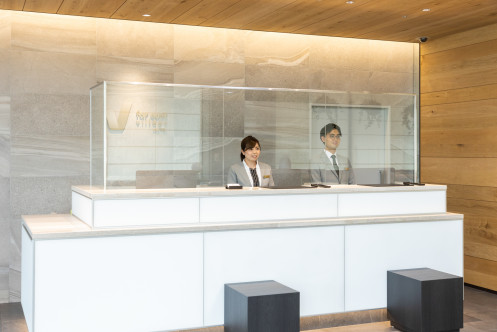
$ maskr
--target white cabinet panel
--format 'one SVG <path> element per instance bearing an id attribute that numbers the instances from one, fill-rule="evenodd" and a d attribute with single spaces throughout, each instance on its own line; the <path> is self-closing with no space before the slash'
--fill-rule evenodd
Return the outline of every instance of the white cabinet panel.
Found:
<path id="1" fill-rule="evenodd" d="M 369 216 L 388 215 L 442 213 L 446 212 L 446 191 L 414 191 L 412 192 L 369 193 L 340 194 L 338 202 L 338 216 L 342 217 L 353 216 Z"/>
<path id="2" fill-rule="evenodd" d="M 202 270 L 202 233 L 158 235 L 37 241 L 36 253 L 35 290 L 35 329 L 30 331 L 43 332 L 66 331 L 118 332 L 135 331 L 159 331 L 202 326 L 203 321 L 202 312 L 203 293 Z"/>
<path id="3" fill-rule="evenodd" d="M 277 195 L 255 196 L 222 197 L 200 198 L 200 222 L 226 222 L 268 220 L 303 219 L 334 217 L 337 216 L 337 194 L 329 194 L 317 195 Z"/>
<path id="4" fill-rule="evenodd" d="M 35 243 L 30 237 L 25 227 L 22 227 L 22 257 L 21 266 L 22 270 L 21 279 L 21 301 L 24 314 L 29 331 L 33 331 L 33 321 L 34 317 L 33 312 L 34 308 L 33 304 L 34 296 L 34 265 Z"/>
<path id="5" fill-rule="evenodd" d="M 194 223 L 198 222 L 199 216 L 199 207 L 198 198 L 188 198 L 158 199 L 153 198 L 149 199 L 140 199 L 134 200 L 130 199 L 114 200 L 94 200 L 94 227 L 143 226 L 189 223 Z"/>
<path id="6" fill-rule="evenodd" d="M 343 311 L 344 296 L 343 291 L 343 247 L 343 235 L 344 225 L 334 227 L 324 227 L 289 229 L 282 229 L 205 233 L 205 263 L 205 271 L 204 322 L 205 326 L 223 324 L 224 283 L 229 283 L 268 280 L 274 280 L 300 292 L 300 308 L 302 316 L 339 312 Z"/>
<path id="7" fill-rule="evenodd" d="M 345 226 L 345 311 L 352 311 L 387 307 L 387 270 L 418 268 L 426 267 L 463 277 L 463 221 L 459 220 L 448 221 L 409 223 L 398 223 L 371 225 Z"/>

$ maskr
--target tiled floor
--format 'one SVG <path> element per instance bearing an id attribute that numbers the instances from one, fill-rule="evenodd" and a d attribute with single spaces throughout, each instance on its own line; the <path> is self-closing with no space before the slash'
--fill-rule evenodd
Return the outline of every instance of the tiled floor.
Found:
<path id="1" fill-rule="evenodd" d="M 465 332 L 489 332 L 493 331 L 497 332 L 497 294 L 485 291 L 471 287 L 465 286 L 464 292 L 464 328 L 459 331 Z M 308 332 L 376 332 L 399 331 L 396 329 L 391 327 L 388 321 L 386 322 L 380 322 L 376 323 L 347 326 L 307 331 Z"/>
<path id="2" fill-rule="evenodd" d="M 464 314 L 464 328 L 460 331 L 467 332 L 497 332 L 497 294 L 466 286 L 465 287 Z M 7 304 L 0 304 L 0 332 L 28 332 L 20 303 L 9 303 Z M 378 323 L 365 324 L 322 329 L 307 331 L 309 332 L 377 332 L 398 331 L 390 326 L 389 322 L 380 322 Z"/>

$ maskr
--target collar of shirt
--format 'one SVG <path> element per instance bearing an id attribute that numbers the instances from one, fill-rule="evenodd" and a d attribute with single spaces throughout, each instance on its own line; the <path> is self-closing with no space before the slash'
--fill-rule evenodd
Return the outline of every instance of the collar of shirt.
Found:
<path id="1" fill-rule="evenodd" d="M 245 159 L 243 162 L 243 164 L 244 166 L 248 177 L 250 181 L 252 188 L 253 186 L 253 181 L 252 176 L 250 172 L 250 167 L 245 163 Z M 260 167 L 258 161 L 257 162 L 256 166 L 256 170 L 259 180 L 259 186 L 263 185 L 262 184 L 262 179 Z"/>
<path id="2" fill-rule="evenodd" d="M 328 159 L 331 162 L 329 163 L 333 163 L 332 159 L 331 158 L 331 157 L 333 154 L 326 150 L 324 150 L 325 154 L 327 155 Z M 337 155 L 335 153 L 336 159 L 336 161 L 338 166 L 340 165 L 338 159 Z"/>

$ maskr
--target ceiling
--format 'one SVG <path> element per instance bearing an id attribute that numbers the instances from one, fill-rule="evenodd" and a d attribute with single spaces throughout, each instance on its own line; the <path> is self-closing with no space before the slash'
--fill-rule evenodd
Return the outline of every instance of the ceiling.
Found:
<path id="1" fill-rule="evenodd" d="M 497 0 L 355 0 L 350 5 L 344 0 L 78 0 L 0 0 L 0 9 L 70 15 L 140 21 L 265 31 L 396 41 L 409 42 L 416 42 L 421 35 L 429 37 L 428 41 L 455 33 L 491 24 L 497 23 Z M 151 15 L 146 18 L 143 14 Z"/>

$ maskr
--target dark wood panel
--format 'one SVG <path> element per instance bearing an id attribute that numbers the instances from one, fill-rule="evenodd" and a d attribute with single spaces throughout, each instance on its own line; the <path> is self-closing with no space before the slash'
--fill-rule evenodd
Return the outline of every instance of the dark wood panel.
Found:
<path id="1" fill-rule="evenodd" d="M 482 100 L 491 99 L 497 99 L 497 84 L 490 84 L 492 85 L 487 85 L 472 87 L 433 92 L 429 93 L 423 93 L 420 99 L 420 105 L 421 107 L 445 104 L 449 104 Z"/>
<path id="2" fill-rule="evenodd" d="M 464 258 L 464 281 L 467 283 L 478 286 L 497 291 L 497 262 L 490 260 L 483 259 L 465 255 Z"/>

